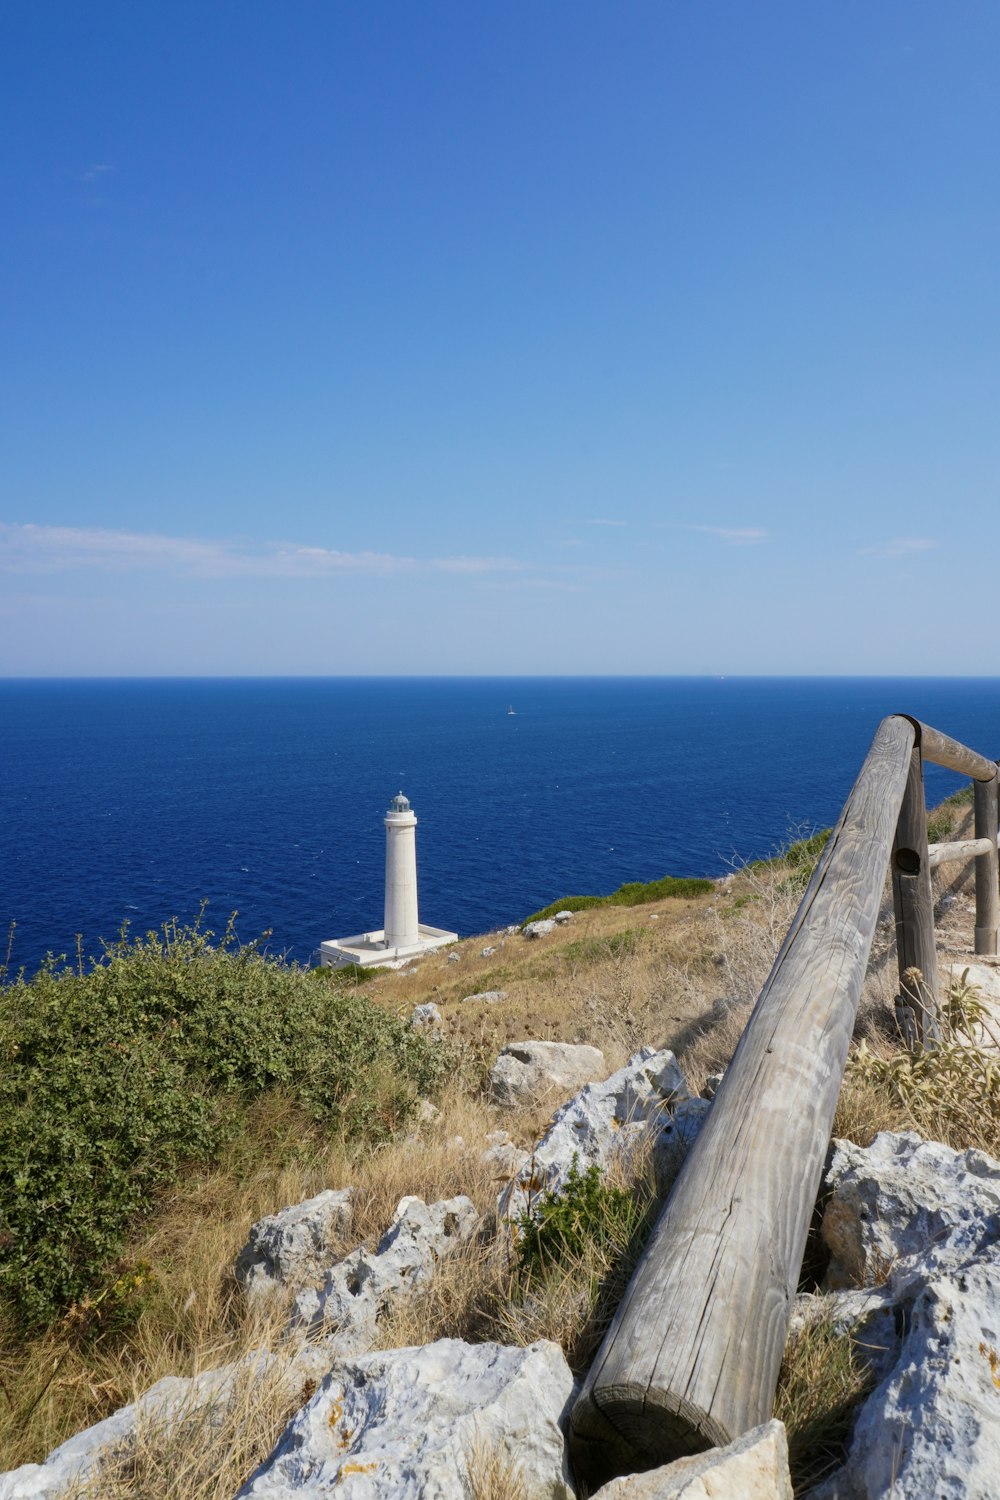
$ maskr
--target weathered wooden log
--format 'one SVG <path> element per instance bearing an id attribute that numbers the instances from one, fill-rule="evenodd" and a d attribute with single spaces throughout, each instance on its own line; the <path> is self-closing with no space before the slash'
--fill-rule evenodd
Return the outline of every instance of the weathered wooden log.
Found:
<path id="1" fill-rule="evenodd" d="M 991 842 L 988 838 L 973 838 L 929 845 L 929 863 L 932 870 L 937 868 L 943 864 L 965 862 L 990 852 Z M 998 841 L 994 839 L 991 846 L 995 849 Z"/>
<path id="2" fill-rule="evenodd" d="M 918 739 L 924 761 L 933 763 L 977 780 L 990 781 L 996 774 L 997 764 L 950 737 L 916 719 L 910 719 L 917 729 Z"/>
<path id="3" fill-rule="evenodd" d="M 998 877 L 997 831 L 998 825 L 998 781 L 996 771 L 991 781 L 976 781 L 974 787 L 975 834 L 987 842 L 987 849 L 976 857 L 975 874 L 976 898 L 975 954 L 988 955 L 997 953 L 998 926 L 1000 922 L 1000 881 Z"/>
<path id="4" fill-rule="evenodd" d="M 916 1023 L 918 1043 L 926 1047 L 939 1046 L 941 1038 L 940 988 L 938 980 L 933 901 L 931 882 L 921 750 L 916 747 L 912 751 L 908 776 L 896 827 L 891 864 L 900 993 L 896 1008 L 911 1009 Z M 903 1038 L 908 1039 L 908 1027 L 900 1016 Z"/>
<path id="5" fill-rule="evenodd" d="M 909 770 L 915 731 L 911 721 L 896 715 L 883 722 L 816 869 L 709 1113 L 602 1345 L 571 1416 L 574 1459 L 592 1488 L 616 1473 L 637 1471 L 730 1439 L 768 1419 L 876 920 L 896 820 Z"/>

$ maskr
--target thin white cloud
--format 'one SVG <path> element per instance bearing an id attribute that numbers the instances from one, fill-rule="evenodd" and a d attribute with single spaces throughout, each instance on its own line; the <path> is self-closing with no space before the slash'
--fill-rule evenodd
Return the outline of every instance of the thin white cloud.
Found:
<path id="1" fill-rule="evenodd" d="M 684 529 L 713 536 L 731 545 L 751 545 L 759 543 L 767 539 L 768 533 L 763 529 L 755 527 L 746 527 L 736 528 L 694 523 L 686 523 Z"/>
<path id="2" fill-rule="evenodd" d="M 628 522 L 618 519 L 596 518 L 587 520 L 586 524 L 591 526 L 612 527 L 625 527 Z"/>
<path id="3" fill-rule="evenodd" d="M 110 165 L 105 163 L 96 163 L 88 166 L 81 176 L 80 180 L 84 183 L 91 184 L 95 182 L 103 175 L 113 170 Z"/>
<path id="4" fill-rule="evenodd" d="M 858 548 L 858 554 L 890 558 L 910 556 L 936 549 L 940 544 L 938 540 L 924 537 L 912 537 L 910 538 L 895 538 L 885 543 Z"/>
<path id="5" fill-rule="evenodd" d="M 387 574 L 424 571 L 464 575 L 519 572 L 528 565 L 511 558 L 460 555 L 422 559 L 409 556 L 370 551 L 350 552 L 325 547 L 280 543 L 250 544 L 98 528 L 76 528 L 0 522 L 0 571 L 27 574 L 50 573 L 86 568 L 108 572 L 161 571 L 207 576 L 313 577 L 344 573 Z"/>

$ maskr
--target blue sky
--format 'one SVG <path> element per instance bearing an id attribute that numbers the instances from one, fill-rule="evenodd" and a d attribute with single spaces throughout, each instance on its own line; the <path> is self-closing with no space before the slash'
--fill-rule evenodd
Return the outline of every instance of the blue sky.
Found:
<path id="1" fill-rule="evenodd" d="M 379 3 L 128 3 L 11 0 L 0 17 L 0 75 L 5 211 L 0 222 L 0 675 L 288 673 L 997 673 L 995 579 L 1000 551 L 1000 8 L 988 3 L 721 3 Z"/>

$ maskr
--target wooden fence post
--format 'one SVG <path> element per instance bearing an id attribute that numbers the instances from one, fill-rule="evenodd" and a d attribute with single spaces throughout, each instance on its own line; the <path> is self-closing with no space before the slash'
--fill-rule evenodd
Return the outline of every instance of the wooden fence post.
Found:
<path id="1" fill-rule="evenodd" d="M 897 715 L 883 720 L 839 820 L 826 846 L 730 1065 L 573 1409 L 571 1438 L 575 1463 L 593 1489 L 612 1476 L 657 1466 L 685 1453 L 724 1443 L 768 1419 L 874 930 L 897 816 L 916 734 L 912 721 Z"/>
<path id="2" fill-rule="evenodd" d="M 998 826 L 998 778 L 996 773 L 991 781 L 974 781 L 975 837 L 990 839 L 991 851 L 976 856 L 975 865 L 976 910 L 975 951 L 977 955 L 997 954 L 998 926 L 1000 922 L 1000 884 L 998 880 L 997 830 Z"/>
<path id="3" fill-rule="evenodd" d="M 910 758 L 910 766 L 896 828 L 891 863 L 900 992 L 896 1005 L 900 1030 L 908 1046 L 934 1047 L 941 1043 L 940 1001 L 921 750 L 915 745 Z"/>

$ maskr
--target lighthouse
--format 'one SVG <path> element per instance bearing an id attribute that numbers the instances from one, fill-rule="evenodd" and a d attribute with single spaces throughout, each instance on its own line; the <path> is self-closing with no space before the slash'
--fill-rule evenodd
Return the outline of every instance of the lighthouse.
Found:
<path id="1" fill-rule="evenodd" d="M 416 816 L 407 797 L 401 790 L 392 800 L 384 818 L 386 837 L 383 929 L 321 942 L 319 953 L 321 966 L 340 967 L 351 964 L 367 967 L 375 965 L 395 967 L 425 953 L 457 941 L 457 933 L 420 923 L 418 913 L 416 855 Z"/>
<path id="2" fill-rule="evenodd" d="M 384 937 L 387 948 L 411 947 L 419 938 L 416 865 L 416 817 L 406 796 L 400 791 L 392 801 L 384 819 L 386 834 L 385 896 L 384 905 Z"/>

